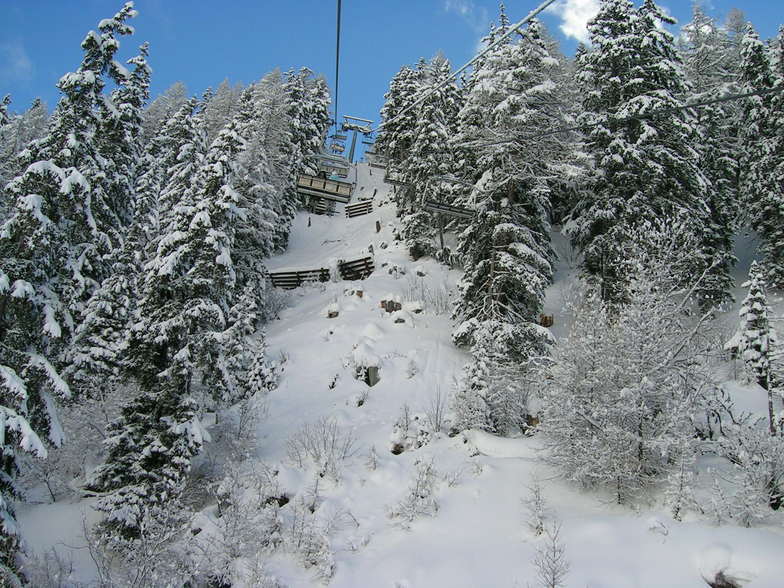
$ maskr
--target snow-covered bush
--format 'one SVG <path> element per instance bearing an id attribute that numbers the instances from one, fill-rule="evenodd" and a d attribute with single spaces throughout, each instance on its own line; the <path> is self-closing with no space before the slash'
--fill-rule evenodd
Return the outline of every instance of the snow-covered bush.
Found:
<path id="1" fill-rule="evenodd" d="M 214 582 L 238 586 L 245 579 L 247 562 L 263 559 L 264 554 L 276 548 L 282 541 L 282 523 L 279 511 L 279 502 L 281 495 L 274 472 L 263 464 L 251 471 L 242 470 L 237 463 L 229 464 L 226 475 L 219 483 L 213 486 L 214 497 L 217 503 L 216 514 L 210 525 L 205 527 L 194 539 L 195 549 L 200 576 Z"/>
<path id="2" fill-rule="evenodd" d="M 434 494 L 437 475 L 432 460 L 428 461 L 420 461 L 416 463 L 416 470 L 406 495 L 399 503 L 390 509 L 390 516 L 397 521 L 403 528 L 407 528 L 415 519 L 425 516 L 435 516 L 439 508 L 438 502 Z"/>
<path id="3" fill-rule="evenodd" d="M 334 419 L 324 417 L 314 423 L 306 424 L 287 441 L 287 458 L 298 467 L 303 468 L 310 462 L 315 465 L 320 476 L 328 476 L 336 480 L 340 478 L 340 463 L 356 453 L 354 433 L 343 431 Z"/>
<path id="4" fill-rule="evenodd" d="M 292 503 L 285 534 L 286 544 L 298 557 L 305 567 L 314 569 L 319 579 L 326 582 L 334 575 L 335 569 L 334 555 L 331 546 L 327 530 L 319 525 L 316 514 L 312 507 L 304 497 L 299 497 Z"/>
<path id="5" fill-rule="evenodd" d="M 739 424 L 728 425 L 725 429 L 725 436 L 719 440 L 720 453 L 731 462 L 732 468 L 728 477 L 734 493 L 725 499 L 729 514 L 744 526 L 749 526 L 764 519 L 770 515 L 770 509 L 779 509 L 784 503 L 784 438 L 780 428 L 775 435 L 771 435 L 766 418 L 759 418 L 755 420 L 746 419 Z"/>
<path id="6" fill-rule="evenodd" d="M 449 402 L 448 395 L 442 391 L 440 386 L 436 385 L 435 389 L 428 395 L 427 402 L 424 410 L 428 427 L 434 433 L 439 433 L 447 427 L 447 410 Z"/>
<path id="7" fill-rule="evenodd" d="M 666 475 L 694 451 L 694 415 L 704 413 L 707 397 L 715 388 L 703 361 L 707 315 L 689 318 L 688 312 L 700 277 L 680 274 L 692 250 L 679 248 L 679 235 L 670 232 L 678 227 L 651 227 L 642 225 L 636 248 L 629 251 L 629 266 L 635 268 L 627 286 L 628 299 L 622 304 L 605 303 L 596 291 L 589 289 L 574 310 L 575 320 L 570 333 L 554 351 L 552 365 L 542 373 L 542 428 L 551 461 L 567 478 L 586 486 L 603 486 L 611 490 L 619 503 L 627 500 Z"/>
<path id="8" fill-rule="evenodd" d="M 411 413 L 410 407 L 404 403 L 399 417 L 393 426 L 392 432 L 390 436 L 390 451 L 394 454 L 399 454 L 408 450 L 418 449 L 428 444 L 432 438 L 438 431 L 431 427 L 430 420 L 425 413 Z"/>
<path id="9" fill-rule="evenodd" d="M 96 563 L 101 585 L 142 587 L 151 586 L 183 585 L 193 578 L 192 560 L 189 555 L 187 542 L 192 535 L 190 531 L 191 515 L 183 510 L 174 500 L 162 507 L 149 507 L 138 525 L 138 535 L 131 539 L 121 539 L 89 531 L 85 532 L 91 557 Z"/>
<path id="10" fill-rule="evenodd" d="M 509 362 L 503 348 L 503 343 L 499 346 L 492 331 L 484 328 L 476 332 L 480 336 L 472 351 L 474 357 L 465 367 L 456 384 L 456 389 L 452 399 L 452 407 L 455 412 L 456 428 L 461 431 L 473 428 L 504 434 L 513 434 L 527 430 L 527 425 L 530 414 L 529 405 L 530 392 L 536 385 L 537 373 L 529 369 L 534 360 L 519 363 Z"/>

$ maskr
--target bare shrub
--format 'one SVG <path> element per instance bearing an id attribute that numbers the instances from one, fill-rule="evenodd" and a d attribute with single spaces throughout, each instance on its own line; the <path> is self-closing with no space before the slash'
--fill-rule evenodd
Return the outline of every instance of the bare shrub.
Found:
<path id="1" fill-rule="evenodd" d="M 451 310 L 449 291 L 445 283 L 443 283 L 437 286 L 433 286 L 421 276 L 409 275 L 407 278 L 406 288 L 403 295 L 406 302 L 421 302 L 425 309 L 437 315 L 449 314 Z"/>
<path id="2" fill-rule="evenodd" d="M 565 554 L 565 546 L 560 540 L 560 533 L 561 527 L 560 523 L 554 523 L 545 528 L 543 541 L 538 548 L 533 562 L 537 572 L 538 585 L 542 588 L 562 588 L 570 567 Z"/>
<path id="3" fill-rule="evenodd" d="M 548 512 L 548 506 L 542 492 L 541 485 L 538 479 L 534 478 L 528 487 L 529 493 L 527 497 L 523 499 L 523 504 L 527 511 L 527 524 L 532 532 L 538 536 L 542 535 L 545 530 L 545 522 Z"/>
<path id="4" fill-rule="evenodd" d="M 304 566 L 308 568 L 313 568 L 320 579 L 326 581 L 334 575 L 335 568 L 334 555 L 332 551 L 327 529 L 319 525 L 316 517 L 304 497 L 299 497 L 292 505 L 291 514 L 285 535 L 288 545 L 297 555 Z"/>
<path id="5" fill-rule="evenodd" d="M 342 431 L 334 419 L 323 418 L 313 423 L 306 424 L 287 441 L 287 455 L 290 461 L 300 468 L 304 468 L 309 461 L 318 467 L 319 475 L 323 476 L 327 475 L 336 480 L 339 479 L 339 467 L 341 462 L 355 453 L 355 438 L 352 433 Z"/>
<path id="6" fill-rule="evenodd" d="M 448 395 L 441 390 L 440 386 L 436 386 L 435 390 L 429 395 L 425 409 L 425 413 L 428 424 L 432 432 L 437 433 L 443 430 L 445 423 L 445 418 L 448 406 Z"/>

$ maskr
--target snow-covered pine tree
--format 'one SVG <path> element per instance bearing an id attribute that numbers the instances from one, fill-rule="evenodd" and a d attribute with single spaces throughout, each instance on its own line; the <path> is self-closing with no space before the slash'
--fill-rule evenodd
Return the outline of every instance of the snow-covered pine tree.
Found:
<path id="1" fill-rule="evenodd" d="M 753 380 L 768 392 L 769 429 L 772 435 L 776 435 L 777 427 L 773 403 L 774 397 L 774 383 L 776 379 L 774 375 L 772 359 L 778 344 L 776 332 L 770 321 L 770 312 L 765 291 L 764 271 L 755 260 L 750 268 L 748 281 L 742 285 L 748 289 L 748 293 L 743 301 L 739 314 L 741 320 L 739 331 L 726 346 L 737 352 Z"/>
<path id="2" fill-rule="evenodd" d="M 143 113 L 142 129 L 143 143 L 146 145 L 149 140 L 160 132 L 160 130 L 167 122 L 183 105 L 188 99 L 186 86 L 181 82 L 176 82 L 163 93 L 152 101 Z"/>
<path id="3" fill-rule="evenodd" d="M 102 180 L 102 161 L 94 141 L 104 73 L 109 68 L 118 45 L 116 36 L 132 32 L 125 20 L 135 15 L 129 2 L 115 17 L 100 22 L 101 35 L 90 31 L 82 44 L 84 58 L 79 71 L 63 76 L 58 85 L 64 94 L 46 136 L 32 143 L 24 155 L 25 171 L 9 183 L 8 194 L 15 200 L 12 214 L 0 229 L 0 370 L 3 376 L 0 392 L 3 443 L 0 494 L 3 524 L 0 528 L 0 541 L 3 545 L 0 563 L 5 579 L 13 578 L 18 538 L 11 502 L 19 453 L 26 451 L 45 458 L 46 443 L 61 444 L 64 437 L 58 422 L 55 397 L 70 397 L 70 390 L 53 365 L 63 349 L 67 336 L 73 332 L 73 301 L 81 299 L 101 272 L 101 255 L 109 251 L 116 231 L 112 212 L 103 199 Z"/>
<path id="4" fill-rule="evenodd" d="M 291 125 L 289 123 L 286 90 L 280 70 L 274 70 L 253 86 L 256 109 L 255 122 L 258 135 L 257 144 L 267 150 L 271 174 L 270 182 L 274 188 L 270 194 L 269 207 L 277 216 L 273 238 L 274 250 L 279 251 L 286 247 L 291 223 L 297 210 L 297 199 L 292 196 L 292 180 L 295 176 L 293 170 L 294 161 L 287 155 L 293 152 Z"/>
<path id="5" fill-rule="evenodd" d="M 531 358 L 544 354 L 552 341 L 548 331 L 538 325 L 546 286 L 551 282 L 553 253 L 549 243 L 549 181 L 569 147 L 559 141 L 526 141 L 523 135 L 518 143 L 509 141 L 481 147 L 477 150 L 475 166 L 482 173 L 471 196 L 477 202 L 477 215 L 459 237 L 459 251 L 462 255 L 465 273 L 460 285 L 460 297 L 454 314 L 461 321 L 452 336 L 456 344 L 472 348 L 475 364 L 468 367 L 463 383 L 478 391 L 491 386 L 490 382 L 477 384 L 478 374 L 494 371 L 478 365 L 488 363 L 488 358 L 524 366 Z M 531 127 L 545 130 L 561 121 L 558 110 L 550 110 L 556 89 L 550 73 L 559 63 L 547 54 L 538 21 L 529 26 L 526 39 L 502 45 L 486 56 L 476 84 L 466 98 L 461 122 L 471 119 L 469 112 L 484 116 L 484 138 L 522 135 Z M 503 420 L 510 423 L 516 419 L 511 415 L 493 417 L 496 426 Z M 505 392 L 501 390 L 495 403 L 510 406 L 517 404 L 500 402 Z M 461 390 L 460 397 L 470 395 L 470 390 Z M 464 129 L 462 136 L 468 137 L 470 129 Z"/>
<path id="6" fill-rule="evenodd" d="M 57 84 L 63 95 L 52 118 L 46 136 L 32 143 L 22 155 L 24 171 L 14 182 L 13 198 L 24 192 L 58 194 L 56 222 L 63 229 L 62 238 L 66 238 L 67 248 L 63 269 L 70 275 L 62 283 L 61 297 L 75 315 L 101 280 L 108 274 L 108 254 L 121 244 L 122 220 L 114 206 L 107 188 L 107 160 L 102 156 L 97 138 L 100 127 L 100 110 L 104 102 L 105 72 L 117 83 L 125 81 L 119 76 L 123 69 L 113 59 L 119 45 L 117 36 L 131 34 L 133 30 L 125 21 L 136 15 L 131 3 L 127 3 L 116 15 L 99 23 L 100 34 L 90 30 L 82 43 L 83 59 L 77 71 L 64 75 Z"/>
<path id="7" fill-rule="evenodd" d="M 129 345 L 127 371 L 141 386 L 141 394 L 126 405 L 120 418 L 113 425 L 107 443 L 108 456 L 90 484 L 92 488 L 111 493 L 98 506 L 108 514 L 103 532 L 108 540 L 130 540 L 138 534 L 141 521 L 163 505 L 162 500 L 176 500 L 182 490 L 191 459 L 199 450 L 205 437 L 197 416 L 199 406 L 194 397 L 195 376 L 201 375 L 202 383 L 211 386 L 210 394 L 228 400 L 233 386 L 224 379 L 225 349 L 221 344 L 234 298 L 235 274 L 231 257 L 238 197 L 231 184 L 234 162 L 243 145 L 233 120 L 217 137 L 194 177 L 180 175 L 193 166 L 193 162 L 183 161 L 194 153 L 200 132 L 190 124 L 190 140 L 179 150 L 180 160 L 172 169 L 175 182 L 165 194 L 173 204 L 166 230 L 158 240 L 154 258 L 147 262 L 138 322 L 133 328 Z"/>
<path id="8" fill-rule="evenodd" d="M 401 235 L 414 258 L 433 253 L 436 249 L 432 241 L 436 226 L 435 218 L 421 208 L 422 199 L 451 203 L 449 184 L 437 176 L 452 175 L 454 158 L 451 152 L 449 139 L 456 126 L 456 119 L 460 106 L 460 96 L 457 88 L 452 81 L 437 89 L 438 85 L 445 82 L 452 73 L 448 60 L 439 55 L 434 58 L 428 67 L 427 83 L 422 84 L 421 93 L 429 93 L 417 110 L 417 118 L 410 150 L 400 167 L 407 186 L 396 193 L 397 214 L 403 217 L 401 224 Z"/>
<path id="9" fill-rule="evenodd" d="M 239 195 L 239 207 L 242 211 L 236 227 L 236 252 L 234 257 L 238 289 L 242 290 L 247 284 L 258 284 L 257 289 L 261 301 L 264 294 L 263 276 L 267 273 L 262 260 L 275 252 L 275 234 L 280 228 L 276 226 L 279 220 L 275 208 L 277 196 L 273 181 L 273 172 L 263 130 L 259 123 L 259 108 L 254 96 L 254 88 L 248 88 L 242 95 L 237 116 L 238 131 L 245 141 L 246 147 L 238 157 L 234 184 Z"/>
<path id="10" fill-rule="evenodd" d="M 8 112 L 8 107 L 12 101 L 10 95 L 6 94 L 0 102 L 0 128 L 1 128 L 7 125 L 11 122 L 11 118 Z"/>
<path id="11" fill-rule="evenodd" d="M 694 145 L 700 155 L 699 166 L 715 188 L 707 202 L 710 212 L 705 229 L 705 254 L 714 259 L 715 267 L 700 290 L 704 306 L 718 306 L 730 299 L 730 290 L 734 285 L 730 272 L 736 261 L 731 253 L 733 235 L 741 214 L 739 194 L 741 146 L 739 141 L 741 112 L 739 102 L 726 102 L 696 109 L 696 122 L 698 134 Z M 683 27 L 680 49 L 684 57 L 684 70 L 691 92 L 689 101 L 701 101 L 715 99 L 727 93 L 739 91 L 739 57 L 732 41 L 725 30 L 703 11 L 702 7 L 694 5 L 692 21 Z"/>
<path id="12" fill-rule="evenodd" d="M 232 86 L 226 78 L 220 85 L 204 106 L 203 120 L 208 143 L 210 143 L 216 138 L 219 131 L 227 125 L 236 114 L 243 88 L 239 85 Z"/>
<path id="13" fill-rule="evenodd" d="M 5 187 L 8 182 L 22 172 L 21 163 L 18 156 L 27 146 L 32 141 L 38 139 L 45 133 L 48 122 L 48 116 L 46 107 L 40 99 L 35 99 L 32 105 L 25 113 L 15 116 L 9 116 L 5 112 L 8 122 L 4 125 L 0 125 L 0 219 L 6 220 L 13 203 L 5 193 Z M 0 106 L 0 119 L 4 117 L 2 110 L 7 108 L 7 103 L 3 102 Z"/>
<path id="14" fill-rule="evenodd" d="M 579 76 L 587 89 L 581 122 L 589 126 L 585 139 L 585 149 L 595 160 L 595 171 L 583 198 L 572 213 L 568 228 L 574 243 L 583 251 L 585 272 L 599 284 L 602 299 L 621 300 L 625 295 L 623 268 L 618 264 L 628 227 L 639 219 L 665 218 L 684 210 L 693 220 L 694 230 L 703 236 L 694 258 L 696 274 L 715 261 L 703 247 L 706 221 L 709 211 L 706 203 L 713 188 L 698 166 L 699 154 L 692 146 L 696 130 L 690 113 L 682 110 L 661 117 L 641 118 L 652 111 L 680 106 L 686 90 L 681 63 L 671 35 L 661 25 L 671 21 L 652 0 L 646 0 L 637 11 L 629 0 L 601 0 L 599 13 L 588 25 L 593 49 L 582 56 Z"/>
<path id="15" fill-rule="evenodd" d="M 74 339 L 66 354 L 68 362 L 66 373 L 74 395 L 77 399 L 92 398 L 101 401 L 106 399 L 118 380 L 123 357 L 126 350 L 135 303 L 136 281 L 140 269 L 137 256 L 139 232 L 135 226 L 131 235 L 127 236 L 123 247 L 114 253 L 115 260 L 110 274 L 93 293 L 86 303 L 75 331 Z"/>
<path id="16" fill-rule="evenodd" d="M 780 190 L 784 177 L 784 98 L 780 92 L 749 97 L 746 102 L 743 143 L 746 156 L 742 168 L 742 178 L 747 205 L 751 212 L 752 227 L 760 234 L 762 241 L 760 251 L 763 257 L 767 280 L 770 285 L 777 288 L 784 288 L 784 196 Z M 780 33 L 778 42 L 772 44 L 773 58 L 750 24 L 742 41 L 742 78 L 746 90 L 766 92 L 784 87 L 784 61 L 781 53 L 784 49 L 784 33 Z M 778 71 L 772 70 L 771 61 L 778 63 Z"/>
<path id="17" fill-rule="evenodd" d="M 379 139 L 381 143 L 378 149 L 389 158 L 390 164 L 394 167 L 400 165 L 406 158 L 413 142 L 417 119 L 417 108 L 411 108 L 420 97 L 421 83 L 420 72 L 404 65 L 395 77 L 395 87 L 391 86 L 387 100 L 388 107 L 382 110 L 382 125 L 379 132 Z"/>
<path id="18" fill-rule="evenodd" d="M 374 145 L 375 150 L 379 153 L 389 155 L 392 148 L 398 124 L 397 120 L 392 121 L 402 112 L 406 105 L 404 101 L 403 89 L 406 82 L 405 78 L 412 73 L 410 66 L 404 65 L 393 77 L 390 82 L 389 90 L 384 95 L 385 101 L 380 112 L 380 125 L 378 135 Z"/>
<path id="19" fill-rule="evenodd" d="M 35 185 L 25 184 L 22 177 L 11 182 L 10 192 L 17 197 L 11 216 L 0 228 L 0 381 L 0 434 L 4 440 L 0 454 L 0 575 L 10 586 L 16 570 L 15 559 L 19 544 L 19 534 L 11 501 L 17 497 L 16 479 L 20 455 L 27 452 L 41 458 L 46 457 L 48 442 L 58 447 L 64 439 L 57 417 L 55 398 L 69 398 L 70 390 L 53 365 L 62 349 L 73 323 L 70 313 L 58 294 L 63 261 L 68 254 L 58 216 L 58 193 L 47 190 L 34 191 Z M 39 186 L 54 186 L 66 180 L 63 170 L 51 163 L 40 162 L 33 165 L 26 175 L 28 182 L 33 175 L 43 180 Z"/>
<path id="20" fill-rule="evenodd" d="M 176 512 L 186 475 L 190 469 L 191 459 L 199 452 L 204 441 L 210 438 L 197 419 L 198 407 L 192 397 L 183 395 L 189 385 L 192 369 L 185 356 L 174 358 L 170 368 L 161 373 L 161 382 L 156 390 L 144 390 L 124 406 L 120 417 L 108 425 L 105 446 L 107 454 L 105 462 L 94 473 L 88 487 L 107 493 L 98 502 L 98 509 L 107 514 L 100 526 L 104 542 L 108 547 L 120 550 L 132 544 L 139 536 L 145 521 Z"/>
<path id="21" fill-rule="evenodd" d="M 113 67 L 116 71 L 114 77 L 120 81 L 120 86 L 102 103 L 98 141 L 98 148 L 106 163 L 106 184 L 107 200 L 119 219 L 121 232 L 125 232 L 132 222 L 136 204 L 135 188 L 137 171 L 142 157 L 142 146 L 141 141 L 143 108 L 149 97 L 149 88 L 151 71 L 147 63 L 149 45 L 145 42 L 139 49 L 139 54 L 128 60 L 128 64 L 133 66 L 133 70 L 129 72 L 113 61 Z"/>

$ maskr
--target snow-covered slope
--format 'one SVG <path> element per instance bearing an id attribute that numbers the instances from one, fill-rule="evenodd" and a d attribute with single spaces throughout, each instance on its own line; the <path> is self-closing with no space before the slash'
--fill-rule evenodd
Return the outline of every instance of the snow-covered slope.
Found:
<path id="1" fill-rule="evenodd" d="M 347 514 L 331 538 L 336 564 L 333 586 L 524 586 L 537 584 L 532 559 L 539 540 L 528 529 L 523 501 L 534 478 L 540 479 L 553 518 L 560 520 L 571 566 L 567 586 L 617 587 L 644 586 L 702 586 L 702 577 L 724 567 L 727 575 L 753 580 L 752 586 L 780 587 L 784 566 L 778 555 L 784 547 L 784 537 L 778 529 L 743 529 L 697 521 L 676 523 L 655 504 L 638 510 L 615 506 L 602 494 L 585 494 L 560 482 L 542 462 L 538 439 L 500 439 L 478 432 L 452 438 L 441 436 L 423 447 L 395 455 L 390 452 L 393 427 L 405 404 L 415 413 L 423 413 L 434 401 L 437 392 L 448 395 L 466 357 L 451 344 L 448 309 L 425 308 L 421 314 L 403 312 L 406 322 L 398 325 L 378 304 L 390 294 L 400 296 L 404 304 L 418 298 L 406 292 L 425 286 L 431 291 L 452 290 L 458 276 L 433 261 L 414 262 L 391 240 L 395 206 L 387 202 L 387 190 L 378 171 L 359 164 L 357 195 L 375 194 L 376 212 L 349 221 L 339 214 L 333 218 L 301 215 L 296 220 L 289 251 L 269 262 L 270 267 L 324 267 L 333 259 L 347 259 L 364 254 L 372 243 L 377 270 L 362 283 L 337 282 L 300 289 L 290 295 L 289 306 L 267 330 L 272 353 L 286 352 L 288 359 L 281 385 L 269 398 L 269 416 L 260 425 L 259 460 L 284 464 L 281 475 L 291 495 L 308 491 L 313 476 L 286 464 L 286 441 L 302 424 L 333 417 L 342 429 L 354 433 L 357 452 L 342 464 L 340 482 L 326 481 L 320 485 L 321 512 Z M 415 520 L 408 529 L 388 513 L 404 498 L 420 463 L 431 461 L 438 477 L 435 489 L 438 512 Z M 558 316 L 575 276 L 575 264 L 566 242 L 556 234 L 554 243 L 561 256 L 555 284 L 549 292 L 545 310 Z M 353 377 L 355 352 L 379 364 L 380 382 L 371 388 Z M 281 558 L 272 567 L 287 584 L 310 586 L 314 578 Z M 379 456 L 374 470 L 366 463 L 372 447 Z M 326 319 L 325 308 L 336 304 L 340 315 Z M 394 266 L 406 272 L 404 276 L 389 273 Z M 381 233 L 375 233 L 375 220 L 381 221 Z M 368 394 L 361 407 L 356 400 Z M 351 292 L 361 288 L 361 299 Z"/>
<path id="2" fill-rule="evenodd" d="M 286 294 L 285 307 L 267 327 L 270 359 L 285 358 L 280 386 L 268 395 L 266 416 L 258 424 L 258 441 L 251 457 L 240 465 L 247 473 L 265 464 L 276 470 L 281 492 L 291 501 L 279 511 L 289 523 L 297 499 L 306 499 L 334 554 L 333 587 L 415 587 L 538 586 L 533 558 L 542 540 L 530 531 L 525 501 L 536 478 L 548 504 L 548 519 L 560 521 L 570 569 L 565 585 L 579 588 L 700 587 L 719 570 L 753 588 L 774 588 L 784 585 L 784 534 L 780 528 L 743 528 L 715 525 L 695 515 L 681 523 L 672 520 L 658 500 L 636 508 L 614 505 L 608 495 L 586 492 L 562 482 L 543 462 L 540 438 L 503 439 L 475 431 L 449 438 L 444 432 L 415 450 L 417 425 L 449 396 L 467 356 L 451 344 L 451 301 L 460 274 L 428 259 L 415 263 L 391 237 L 397 219 L 381 171 L 358 164 L 355 198 L 374 198 L 374 213 L 348 220 L 339 204 L 335 217 L 299 214 L 295 220 L 287 252 L 269 260 L 269 269 L 333 267 L 337 260 L 365 256 L 372 245 L 376 269 L 369 278 L 356 282 L 336 281 L 305 286 Z M 287 453 L 288 442 L 305 426 L 320 422 L 333 424 L 344 438 L 353 437 L 350 455 L 322 478 L 318 464 L 296 465 Z M 32 545 L 40 551 L 58 543 L 80 544 L 80 509 L 90 507 L 86 503 L 23 508 L 18 515 Z M 555 335 L 565 334 L 569 321 L 561 310 L 574 281 L 576 261 L 565 240 L 556 231 L 553 242 L 561 258 L 544 310 L 556 316 Z M 433 500 L 412 522 L 394 515 L 418 473 L 429 463 L 434 473 Z M 266 570 L 290 587 L 319 585 L 314 568 L 306 568 L 284 548 L 270 555 Z M 754 412 L 765 400 L 748 388 L 732 384 L 733 395 L 746 395 L 743 407 Z M 356 377 L 358 366 L 378 367 L 379 382 L 371 387 Z M 46 534 L 45 519 L 69 521 L 70 535 Z M 410 417 L 408 449 L 398 452 L 407 441 L 395 425 L 405 413 Z M 401 311 L 389 313 L 379 305 L 382 300 L 400 301 Z M 89 566 L 83 550 L 77 554 L 79 566 Z M 711 478 L 703 471 L 697 483 L 708 486 Z M 215 516 L 209 506 L 201 517 Z"/>

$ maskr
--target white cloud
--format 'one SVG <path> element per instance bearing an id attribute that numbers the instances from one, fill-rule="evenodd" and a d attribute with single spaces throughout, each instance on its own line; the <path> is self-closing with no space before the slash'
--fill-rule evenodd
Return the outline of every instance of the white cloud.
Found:
<path id="1" fill-rule="evenodd" d="M 15 42 L 8 42 L 0 44 L 0 79 L 8 81 L 29 81 L 33 75 L 33 64 L 21 43 Z"/>
<path id="2" fill-rule="evenodd" d="M 443 8 L 445 12 L 456 14 L 462 18 L 475 33 L 486 33 L 489 29 L 490 21 L 487 10 L 483 7 L 478 7 L 470 0 L 444 0 Z"/>
<path id="3" fill-rule="evenodd" d="M 561 18 L 561 22 L 559 27 L 564 35 L 586 43 L 589 41 L 588 32 L 586 28 L 587 22 L 596 15 L 599 9 L 599 0 L 560 0 L 547 9 Z"/>

